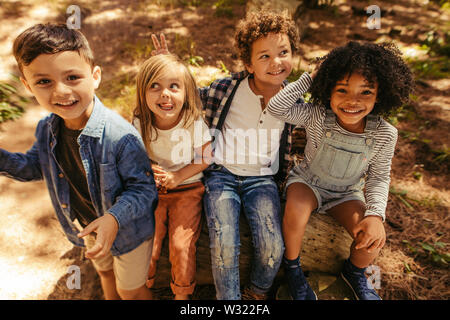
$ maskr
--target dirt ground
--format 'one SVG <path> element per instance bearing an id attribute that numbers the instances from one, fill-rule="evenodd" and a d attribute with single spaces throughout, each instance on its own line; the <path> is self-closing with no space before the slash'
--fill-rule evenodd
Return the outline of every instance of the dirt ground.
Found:
<path id="1" fill-rule="evenodd" d="M 380 296 L 384 299 L 450 299 L 450 282 L 448 265 L 436 260 L 448 253 L 449 235 L 449 186 L 450 79 L 443 77 L 417 77 L 416 91 L 412 100 L 397 116 L 396 126 L 400 133 L 392 168 L 392 180 L 386 219 L 387 242 L 379 258 L 373 263 L 382 269 Z M 18 74 L 11 53 L 12 40 L 23 30 L 35 23 L 51 21 L 65 22 L 68 16 L 65 10 L 71 4 L 79 4 L 82 15 L 82 30 L 90 42 L 98 64 L 102 67 L 103 75 L 102 85 L 98 93 L 101 99 L 118 98 L 123 92 L 119 85 L 128 81 L 136 72 L 139 65 L 150 53 L 150 34 L 164 32 L 171 49 L 200 63 L 192 69 L 200 83 L 228 71 L 239 71 L 242 67 L 233 50 L 233 33 L 237 21 L 245 15 L 246 1 L 232 0 L 231 8 L 218 17 L 212 0 L 198 1 L 161 0 L 157 1 L 120 0 L 98 1 L 30 1 L 0 1 L 0 14 L 2 25 L 0 32 L 0 79 L 5 79 L 9 73 Z M 66 240 L 53 211 L 43 182 L 22 183 L 0 176 L 0 299 L 103 299 L 98 278 L 89 261 L 83 258 L 82 250 L 74 247 Z M 381 29 L 369 30 L 366 26 L 367 15 L 364 10 L 368 1 L 333 1 L 337 6 L 326 9 L 314 9 L 303 19 L 306 30 L 301 40 L 298 67 L 305 69 L 315 58 L 352 39 L 374 41 L 393 40 L 408 57 L 424 55 L 419 46 L 431 29 L 440 32 L 449 26 L 449 13 L 428 0 L 377 1 L 382 13 Z M 36 123 L 47 112 L 31 101 L 21 119 L 3 124 L 0 133 L 0 147 L 9 151 L 24 152 L 33 144 Z M 81 268 L 81 290 L 67 288 L 68 269 L 72 264 Z M 210 286 L 197 287 L 194 299 L 213 299 L 215 290 Z M 170 298 L 170 291 L 166 288 L 158 291 L 161 298 Z M 123 116 L 129 117 L 129 110 L 120 109 Z"/>

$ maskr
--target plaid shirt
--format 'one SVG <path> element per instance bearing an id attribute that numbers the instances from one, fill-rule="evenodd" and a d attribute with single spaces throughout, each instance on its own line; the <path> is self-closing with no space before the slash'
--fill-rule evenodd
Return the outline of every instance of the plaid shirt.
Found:
<path id="1" fill-rule="evenodd" d="M 208 87 L 200 88 L 200 96 L 203 103 L 203 107 L 205 114 L 205 120 L 212 131 L 216 130 L 221 131 L 231 105 L 231 102 L 240 83 L 244 78 L 248 76 L 248 72 L 244 71 L 231 74 L 231 77 L 216 80 Z M 290 170 L 292 142 L 292 135 L 295 125 L 293 125 L 286 123 L 280 141 L 279 164 L 279 169 L 274 177 L 281 191 L 284 187 L 285 181 L 289 170 Z M 284 81 L 284 85 L 287 85 L 288 81 Z"/>

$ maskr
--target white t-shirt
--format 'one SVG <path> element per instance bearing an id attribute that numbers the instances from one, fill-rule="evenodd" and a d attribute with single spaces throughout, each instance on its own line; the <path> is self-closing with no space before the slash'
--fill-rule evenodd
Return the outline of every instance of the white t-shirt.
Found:
<path id="1" fill-rule="evenodd" d="M 167 130 L 155 129 L 157 133 L 157 138 L 150 143 L 150 148 L 149 157 L 152 161 L 160 166 L 167 171 L 176 171 L 191 163 L 194 159 L 195 153 L 194 149 L 199 148 L 211 140 L 211 136 L 208 128 L 203 119 L 197 119 L 192 125 L 187 128 L 183 127 L 184 122 L 182 119 L 174 128 Z M 181 185 L 200 181 L 203 176 L 202 171 L 182 182 Z M 135 119 L 132 124 L 141 132 L 139 119 Z"/>
<path id="2" fill-rule="evenodd" d="M 222 129 L 222 135 L 217 138 L 215 149 L 214 159 L 216 163 L 221 164 L 234 174 L 242 176 L 255 176 L 274 175 L 278 170 L 278 155 L 280 144 L 280 140 L 285 124 L 284 122 L 270 115 L 266 109 L 262 110 L 261 103 L 262 96 L 258 96 L 251 90 L 247 77 L 241 81 L 233 99 Z"/>

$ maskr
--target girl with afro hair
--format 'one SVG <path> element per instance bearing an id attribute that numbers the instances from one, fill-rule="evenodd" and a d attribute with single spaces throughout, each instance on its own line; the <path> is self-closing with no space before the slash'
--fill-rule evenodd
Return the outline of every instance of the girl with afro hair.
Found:
<path id="1" fill-rule="evenodd" d="M 305 127 L 307 138 L 304 160 L 290 171 L 285 190 L 287 199 L 283 221 L 283 234 L 286 248 L 283 260 L 289 289 L 293 299 L 315 299 L 315 294 L 307 282 L 300 266 L 300 256 L 302 240 L 311 212 L 325 212 L 331 215 L 347 230 L 354 240 L 351 246 L 349 258 L 345 261 L 341 276 L 352 289 L 357 299 L 376 300 L 381 299 L 365 277 L 365 270 L 377 256 L 385 242 L 386 236 L 384 227 L 385 213 L 389 190 L 391 163 L 397 139 L 397 130 L 381 117 L 407 101 L 413 87 L 412 74 L 402 58 L 399 50 L 392 44 L 381 44 L 361 43 L 353 41 L 344 46 L 336 48 L 320 60 L 320 65 L 313 80 L 308 73 L 303 74 L 298 80 L 288 85 L 270 100 L 267 110 L 274 116 L 289 123 Z M 306 104 L 301 98 L 310 89 L 312 100 Z"/>

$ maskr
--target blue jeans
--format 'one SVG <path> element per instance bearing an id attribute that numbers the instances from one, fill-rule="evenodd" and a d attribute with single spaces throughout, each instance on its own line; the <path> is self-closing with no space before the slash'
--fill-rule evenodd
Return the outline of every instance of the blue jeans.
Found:
<path id="1" fill-rule="evenodd" d="M 222 166 L 214 165 L 204 172 L 205 193 L 204 202 L 210 240 L 212 270 L 216 291 L 217 300 L 237 300 L 241 298 L 240 289 L 239 266 L 240 243 L 239 224 L 240 211 L 242 207 L 247 218 L 252 236 L 254 250 L 250 278 L 250 288 L 255 292 L 260 294 L 268 292 L 278 271 L 284 251 L 284 246 L 281 229 L 280 218 L 281 211 L 280 202 L 277 186 L 272 176 L 243 177 L 235 175 Z"/>

